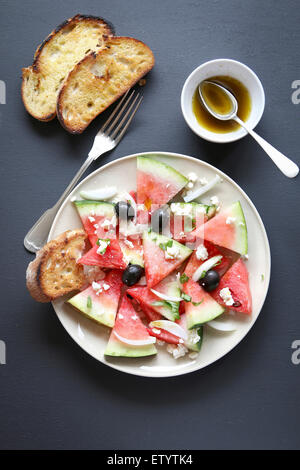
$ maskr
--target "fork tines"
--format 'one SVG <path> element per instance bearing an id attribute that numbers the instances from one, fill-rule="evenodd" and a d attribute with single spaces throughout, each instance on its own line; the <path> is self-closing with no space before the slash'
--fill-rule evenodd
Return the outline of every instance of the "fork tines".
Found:
<path id="1" fill-rule="evenodd" d="M 143 98 L 140 92 L 133 90 L 132 91 L 128 90 L 124 95 L 109 117 L 100 130 L 100 132 L 104 134 L 118 143 L 123 136 L 126 131 L 136 112 Z M 107 127 L 110 123 L 110 125 L 107 129 Z M 119 113 L 116 115 L 117 111 Z"/>

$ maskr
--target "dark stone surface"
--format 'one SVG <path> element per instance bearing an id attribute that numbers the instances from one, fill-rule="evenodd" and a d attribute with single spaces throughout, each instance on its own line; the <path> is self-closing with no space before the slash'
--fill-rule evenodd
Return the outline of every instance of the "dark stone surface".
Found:
<path id="1" fill-rule="evenodd" d="M 291 103 L 291 82 L 299 78 L 300 20 L 299 1 L 224 0 L 196 1 L 159 0 L 151 1 L 77 0 L 67 1 L 1 0 L 0 5 L 0 35 L 1 79 L 7 84 L 7 105 L 0 105 L 1 179 L 1 246 L 2 252 L 0 338 L 7 344 L 7 364 L 0 367 L 0 448 L 93 448 L 116 449 L 211 448 L 299 448 L 299 385 L 300 368 L 291 363 L 291 343 L 300 337 L 299 240 L 299 178 L 290 181 L 282 175 L 250 138 L 225 146 L 210 144 L 196 137 L 185 124 L 180 109 L 180 92 L 186 76 L 197 66 L 208 59 L 226 57 L 241 60 L 254 69 L 262 80 L 266 94 L 266 110 L 257 130 L 276 146 L 299 162 L 299 106 Z M 156 55 L 156 66 L 147 84 L 144 102 L 129 133 L 117 149 L 103 158 L 103 163 L 137 151 L 165 150 L 194 155 L 215 165 L 236 180 L 252 199 L 262 216 L 269 236 L 272 254 L 272 275 L 269 293 L 261 315 L 252 331 L 239 346 L 222 360 L 200 372 L 172 379 L 144 379 L 119 373 L 94 361 L 76 345 L 61 326 L 50 305 L 39 305 L 29 297 L 24 284 L 25 269 L 32 256 L 24 250 L 22 242 L 25 233 L 41 213 L 55 201 L 81 163 L 102 120 L 98 118 L 81 137 L 68 135 L 56 121 L 46 124 L 35 121 L 24 110 L 20 96 L 21 68 L 30 64 L 36 45 L 62 20 L 79 12 L 99 15 L 112 20 L 119 35 L 131 35 L 147 42 Z"/>

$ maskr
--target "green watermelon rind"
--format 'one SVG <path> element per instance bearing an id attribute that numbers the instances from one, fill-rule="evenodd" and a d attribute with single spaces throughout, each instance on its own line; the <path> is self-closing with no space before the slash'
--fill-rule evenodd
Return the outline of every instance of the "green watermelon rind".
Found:
<path id="1" fill-rule="evenodd" d="M 174 168 L 152 157 L 156 157 L 156 155 L 149 156 L 137 156 L 137 169 L 143 172 L 152 174 L 156 176 L 161 179 L 163 179 L 171 183 L 178 185 L 182 188 L 188 183 L 188 179 Z"/>
<path id="2" fill-rule="evenodd" d="M 203 341 L 203 336 L 204 330 L 203 325 L 199 325 L 201 326 L 196 327 L 197 332 L 200 338 L 200 340 L 196 343 L 192 343 L 187 340 L 185 341 L 185 345 L 188 349 L 193 351 L 195 352 L 199 352 L 201 348 Z"/>
<path id="3" fill-rule="evenodd" d="M 142 357 L 149 356 L 157 354 L 157 348 L 152 344 L 141 346 L 131 346 L 121 342 L 111 336 L 106 347 L 104 354 L 105 356 L 126 357 Z"/>
<path id="4" fill-rule="evenodd" d="M 90 215 L 92 211 L 96 216 L 100 216 L 113 217 L 115 214 L 114 204 L 106 201 L 81 200 L 72 201 L 78 211 L 80 217 L 86 217 Z"/>
<path id="5" fill-rule="evenodd" d="M 231 210 L 229 215 L 236 219 L 234 223 L 236 231 L 236 243 L 232 246 L 232 250 L 244 255 L 248 253 L 248 238 L 247 227 L 245 217 L 241 204 L 238 200 L 230 208 Z"/>
<path id="6" fill-rule="evenodd" d="M 203 305 L 196 306 L 192 306 L 186 314 L 187 327 L 189 330 L 200 326 L 214 319 L 224 313 L 225 309 L 220 305 L 213 299 L 211 297 L 211 302 L 207 302 Z"/>
<path id="7" fill-rule="evenodd" d="M 99 324 L 107 326 L 112 328 L 114 326 L 115 318 L 117 311 L 117 304 L 116 307 L 115 312 L 109 311 L 103 307 L 104 313 L 99 314 L 99 309 L 97 310 L 97 304 L 94 300 L 92 303 L 92 307 L 90 308 L 87 307 L 87 297 L 79 293 L 73 297 L 66 302 L 71 305 L 77 309 L 78 311 L 91 320 Z M 99 303 L 100 305 L 100 298 Z"/>

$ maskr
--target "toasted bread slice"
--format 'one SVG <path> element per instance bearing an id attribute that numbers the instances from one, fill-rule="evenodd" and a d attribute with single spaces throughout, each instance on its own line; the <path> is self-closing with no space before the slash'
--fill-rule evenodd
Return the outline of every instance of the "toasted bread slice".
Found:
<path id="1" fill-rule="evenodd" d="M 130 88 L 154 66 L 154 57 L 150 48 L 142 42 L 130 37 L 112 37 L 106 43 L 103 49 L 96 53 L 92 52 L 79 62 L 73 69 L 65 80 L 59 92 L 57 103 L 57 116 L 64 128 L 74 134 L 82 133 L 92 120 L 122 95 Z"/>
<path id="2" fill-rule="evenodd" d="M 42 121 L 48 121 L 53 119 L 56 114 L 56 104 L 58 92 L 62 82 L 72 68 L 88 53 L 102 48 L 107 38 L 113 35 L 113 27 L 103 19 L 98 17 L 80 15 L 76 15 L 63 23 L 54 30 L 37 49 L 35 53 L 33 65 L 22 70 L 22 97 L 26 110 L 34 117 Z"/>
<path id="3" fill-rule="evenodd" d="M 37 254 L 35 260 L 31 262 L 28 266 L 26 274 L 26 281 L 27 287 L 32 297 L 39 302 L 49 302 L 69 292 L 80 289 L 85 284 L 85 278 L 82 265 L 75 263 L 81 257 L 85 249 L 87 235 L 83 229 L 65 231 L 55 239 L 47 243 Z"/>

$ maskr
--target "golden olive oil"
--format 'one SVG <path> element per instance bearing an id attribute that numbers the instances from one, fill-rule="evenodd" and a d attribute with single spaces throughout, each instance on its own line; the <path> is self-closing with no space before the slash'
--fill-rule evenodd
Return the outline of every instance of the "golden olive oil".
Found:
<path id="1" fill-rule="evenodd" d="M 219 120 L 213 117 L 204 107 L 199 96 L 197 87 L 193 96 L 192 104 L 192 108 L 198 122 L 203 127 L 209 131 L 217 133 L 225 133 L 237 130 L 241 126 L 232 120 L 226 121 Z M 245 122 L 249 117 L 251 110 L 251 98 L 248 89 L 238 80 L 229 76 L 215 76 L 207 79 L 220 84 L 227 88 L 235 97 L 238 103 L 238 117 Z M 227 114 L 232 109 L 229 100 L 223 92 L 218 90 L 214 87 L 207 84 L 203 89 L 206 101 L 215 111 L 221 114 Z"/>

